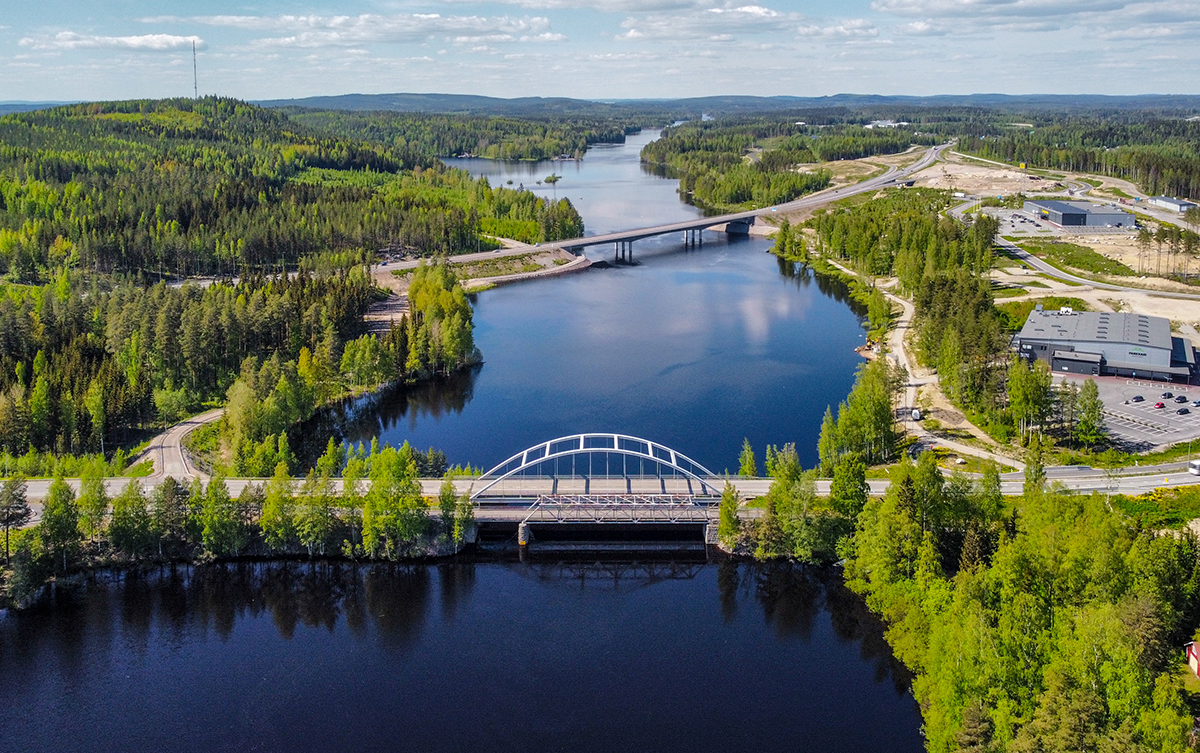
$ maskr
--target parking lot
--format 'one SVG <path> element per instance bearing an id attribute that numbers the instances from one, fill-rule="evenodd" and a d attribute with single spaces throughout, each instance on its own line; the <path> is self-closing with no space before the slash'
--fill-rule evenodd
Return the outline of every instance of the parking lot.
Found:
<path id="1" fill-rule="evenodd" d="M 1110 435 L 1115 442 L 1130 450 L 1145 450 L 1155 446 L 1200 438 L 1200 406 L 1193 406 L 1192 402 L 1200 399 L 1200 386 L 1145 381 L 1116 377 L 1096 377 L 1100 397 L 1104 405 L 1104 419 Z M 1065 377 L 1082 386 L 1083 378 L 1055 373 L 1055 382 L 1058 383 Z M 1182 416 L 1176 412 L 1183 407 L 1190 411 Z M 1187 399 L 1185 403 L 1176 403 L 1176 398 L 1181 396 Z M 1171 392 L 1172 398 L 1161 398 L 1165 392 Z M 1163 408 L 1153 407 L 1161 401 Z M 1143 399 L 1139 402 L 1134 400 L 1138 395 Z"/>

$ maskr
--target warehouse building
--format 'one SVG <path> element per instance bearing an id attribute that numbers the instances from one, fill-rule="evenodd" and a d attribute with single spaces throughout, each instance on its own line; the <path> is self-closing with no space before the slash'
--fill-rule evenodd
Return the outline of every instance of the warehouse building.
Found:
<path id="1" fill-rule="evenodd" d="M 1053 371 L 1090 375 L 1110 375 L 1184 382 L 1190 382 L 1196 372 L 1195 352 L 1189 340 L 1171 336 L 1169 319 L 1128 313 L 1076 312 L 1069 309 L 1046 311 L 1039 305 L 1029 316 L 1021 331 L 1013 340 L 1013 346 L 1024 358 L 1046 361 Z"/>
<path id="2" fill-rule="evenodd" d="M 1189 201 L 1163 196 L 1156 196 L 1148 199 L 1148 203 L 1156 207 L 1165 209 L 1182 214 L 1189 209 L 1197 206 L 1197 204 Z"/>
<path id="3" fill-rule="evenodd" d="M 1027 200 L 1022 208 L 1025 212 L 1060 227 L 1133 227 L 1137 224 L 1134 215 L 1116 207 L 1100 206 L 1086 202 L 1047 200 Z"/>

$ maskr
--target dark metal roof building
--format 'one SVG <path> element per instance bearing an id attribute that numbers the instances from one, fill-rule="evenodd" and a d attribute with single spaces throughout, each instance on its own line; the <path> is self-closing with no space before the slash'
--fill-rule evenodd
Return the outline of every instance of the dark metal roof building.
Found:
<path id="1" fill-rule="evenodd" d="M 1046 361 L 1054 371 L 1100 375 L 1115 375 L 1168 380 L 1188 381 L 1197 369 L 1194 350 L 1190 341 L 1171 336 L 1169 319 L 1126 313 L 1055 311 L 1044 311 L 1039 308 L 1031 313 L 1013 344 L 1021 355 Z"/>
<path id="2" fill-rule="evenodd" d="M 1023 207 L 1023 211 L 1062 227 L 1134 227 L 1137 219 L 1130 213 L 1118 208 L 1095 205 L 1088 202 L 1047 200 L 1027 200 Z"/>

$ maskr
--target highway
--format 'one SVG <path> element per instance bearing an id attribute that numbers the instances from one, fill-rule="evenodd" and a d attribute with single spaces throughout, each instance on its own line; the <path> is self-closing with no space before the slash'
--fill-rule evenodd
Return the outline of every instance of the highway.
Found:
<path id="1" fill-rule="evenodd" d="M 544 244 L 541 248 L 558 248 L 573 250 L 589 246 L 632 241 L 665 234 L 706 228 L 726 223 L 821 206 L 836 200 L 863 193 L 875 191 L 895 184 L 935 163 L 951 144 L 946 144 L 930 148 L 915 164 L 903 168 L 889 167 L 885 173 L 854 185 L 807 195 L 796 200 L 771 207 L 729 214 L 699 218 L 686 221 L 570 239 L 566 239 Z"/>

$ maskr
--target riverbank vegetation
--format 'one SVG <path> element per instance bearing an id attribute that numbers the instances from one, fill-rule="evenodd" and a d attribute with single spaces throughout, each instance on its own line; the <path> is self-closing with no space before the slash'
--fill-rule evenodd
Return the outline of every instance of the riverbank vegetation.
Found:
<path id="1" fill-rule="evenodd" d="M 660 166 L 681 180 L 679 191 L 697 206 L 714 211 L 729 211 L 781 204 L 830 185 L 829 171 L 805 167 L 816 163 L 904 151 L 913 143 L 925 143 L 928 139 L 901 129 L 869 129 L 853 125 L 842 125 L 825 128 L 809 127 L 787 118 L 750 117 L 687 122 L 664 130 L 661 138 L 643 147 L 641 158 L 644 163 Z"/>
<path id="2" fill-rule="evenodd" d="M 937 370 L 940 391 L 997 442 L 1027 444 L 1036 433 L 1039 442 L 1056 443 L 1067 453 L 1105 449 L 1103 423 L 1092 383 L 1055 385 L 1044 364 L 1029 364 L 1010 355 L 1008 344 L 1011 334 L 1020 328 L 1036 302 L 1013 302 L 996 305 L 989 274 L 995 263 L 993 243 L 999 226 L 994 218 L 981 216 L 964 226 L 942 213 L 951 204 L 948 192 L 925 189 L 893 190 L 866 203 L 852 202 L 819 212 L 803 226 L 813 234 L 811 252 L 836 260 L 856 272 L 864 289 L 878 277 L 895 277 L 898 291 L 911 297 L 915 309 L 914 326 L 908 344 L 919 365 Z M 1071 305 L 1066 299 L 1045 299 L 1048 305 Z"/>
<path id="3" fill-rule="evenodd" d="M 914 674 L 913 692 L 922 710 L 928 751 L 1186 750 L 1192 717 L 1183 695 L 1181 649 L 1200 618 L 1200 547 L 1193 535 L 1156 531 L 1143 525 L 1181 524 L 1195 516 L 1199 498 L 1188 489 L 1131 497 L 1098 494 L 1081 495 L 1046 486 L 1039 445 L 1034 445 L 1022 497 L 1003 497 L 998 469 L 989 463 L 979 479 L 944 475 L 933 452 L 892 466 L 888 491 L 881 497 L 869 497 L 862 460 L 850 454 L 837 461 L 828 498 L 815 494 L 815 470 L 803 471 L 791 446 L 767 449 L 767 469 L 773 480 L 766 498 L 755 502 L 765 513 L 752 524 L 736 520 L 737 498 L 728 489 L 721 502 L 720 537 L 724 547 L 763 559 L 785 558 L 817 564 L 843 560 L 845 580 L 887 624 L 887 638 L 895 654 Z"/>
<path id="4" fill-rule="evenodd" d="M 496 245 L 485 233 L 499 229 L 531 242 L 581 234 L 583 222 L 567 200 L 552 202 L 525 191 L 492 187 L 414 151 L 323 134 L 246 103 L 212 97 L 199 100 L 136 101 L 73 106 L 0 117 L 0 456 L 4 471 L 40 475 L 71 471 L 71 457 L 101 453 L 123 468 L 113 452 L 127 451 L 162 426 L 227 399 L 235 383 L 255 372 L 253 395 L 268 430 L 256 443 L 336 396 L 398 379 L 411 380 L 454 370 L 473 358 L 469 304 L 455 282 L 429 270 L 422 303 L 411 318 L 386 335 L 368 335 L 362 317 L 379 295 L 365 267 L 381 246 L 425 256 Z M 167 284 L 164 278 L 200 273 L 220 275 L 196 284 Z"/>
<path id="5" fill-rule="evenodd" d="M 143 433 L 173 422 L 207 401 L 222 397 L 250 358 L 296 359 L 304 351 L 341 355 L 344 345 L 363 335 L 362 317 L 374 296 L 371 282 L 361 267 L 353 265 L 335 271 L 278 278 L 252 277 L 239 282 L 175 287 L 160 283 L 149 286 L 62 269 L 54 284 L 8 288 L 0 303 L 0 451 L 12 457 L 51 452 L 57 455 L 107 454 L 136 443 Z M 19 472 L 41 475 L 28 465 Z"/>
<path id="6" fill-rule="evenodd" d="M 1176 670 L 1181 660 L 1180 649 L 1200 616 L 1200 571 L 1196 539 L 1137 530 L 1108 508 L 1102 495 L 1081 496 L 1042 487 L 1031 473 L 1025 496 L 1010 505 L 999 495 L 995 474 L 978 483 L 943 478 L 918 466 L 897 468 L 888 495 L 868 502 L 858 520 L 858 530 L 843 548 L 847 584 L 888 622 L 888 639 L 898 657 L 915 672 L 914 693 L 922 707 L 929 751 L 1184 750 L 1192 726 Z"/>
<path id="7" fill-rule="evenodd" d="M 148 492 L 135 480 L 110 500 L 104 490 L 102 469 L 84 476 L 80 494 L 60 478 L 51 483 L 40 522 L 30 528 L 19 527 L 27 522 L 24 479 L 17 477 L 0 486 L 0 515 L 11 552 L 0 575 L 6 599 L 18 604 L 33 596 L 49 578 L 60 577 L 88 568 L 243 557 L 332 557 L 390 561 L 456 551 L 463 543 L 473 523 L 473 508 L 467 496 L 457 496 L 449 474 L 436 500 L 424 498 L 417 480 L 422 472 L 421 455 L 407 446 L 351 450 L 331 443 L 317 465 L 299 484 L 281 460 L 266 483 L 248 485 L 234 498 L 220 475 L 205 485 L 196 480 L 189 489 L 169 477 Z"/>
<path id="8" fill-rule="evenodd" d="M 410 312 L 383 335 L 364 333 L 353 339 L 340 339 L 331 334 L 311 347 L 303 344 L 294 359 L 278 349 L 270 358 L 245 357 L 238 375 L 226 390 L 226 412 L 220 421 L 198 432 L 190 444 L 211 468 L 235 476 L 267 477 L 281 461 L 293 474 L 302 470 L 288 449 L 287 430 L 310 418 L 318 408 L 339 400 L 397 382 L 410 383 L 426 378 L 453 373 L 481 359 L 473 339 L 472 309 L 458 280 L 445 263 L 417 266 L 408 289 Z"/>

